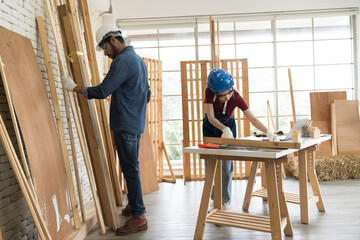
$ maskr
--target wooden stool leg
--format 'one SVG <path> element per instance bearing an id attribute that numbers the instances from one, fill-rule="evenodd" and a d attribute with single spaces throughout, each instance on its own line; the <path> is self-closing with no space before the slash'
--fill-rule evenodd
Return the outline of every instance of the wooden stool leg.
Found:
<path id="1" fill-rule="evenodd" d="M 281 224 L 280 217 L 280 213 L 279 202 L 277 184 L 276 179 L 275 165 L 274 161 L 269 160 L 265 162 L 266 178 L 267 182 L 268 198 L 269 211 L 270 219 L 271 233 L 272 239 L 277 239 L 281 240 L 282 238 Z"/>
<path id="2" fill-rule="evenodd" d="M 261 185 L 263 188 L 267 188 L 266 179 L 265 167 L 265 163 L 263 162 L 259 163 L 261 164 Z M 265 199 L 263 198 L 263 200 L 267 200 Z"/>
<path id="3" fill-rule="evenodd" d="M 217 164 L 215 172 L 214 191 L 214 208 L 219 209 L 217 210 L 222 210 L 222 162 L 220 159 L 217 163 Z"/>
<path id="4" fill-rule="evenodd" d="M 252 195 L 254 183 L 255 183 L 256 172 L 258 167 L 258 163 L 257 161 L 253 161 L 251 166 L 251 170 L 249 176 L 248 182 L 244 199 L 243 204 L 243 210 L 248 210 L 249 208 L 250 203 Z"/>
<path id="5" fill-rule="evenodd" d="M 205 223 L 210 200 L 213 182 L 216 171 L 216 167 L 218 162 L 218 157 L 212 159 L 208 159 L 207 162 L 207 168 L 204 186 L 198 216 L 197 223 L 195 231 L 194 240 L 199 240 L 203 238 L 204 231 L 205 227 Z"/>
<path id="6" fill-rule="evenodd" d="M 300 150 L 298 155 L 299 175 L 299 186 L 300 202 L 300 206 L 301 222 L 307 224 L 309 224 L 308 210 L 309 209 L 308 198 L 308 192 L 307 181 L 308 183 L 307 174 L 307 169 L 306 164 L 307 166 L 306 154 L 306 150 Z"/>
<path id="7" fill-rule="evenodd" d="M 278 189 L 279 198 L 280 210 L 280 214 L 281 218 L 286 217 L 287 219 L 287 224 L 284 230 L 285 235 L 289 236 L 293 236 L 293 233 L 291 221 L 289 215 L 284 193 L 283 189 L 282 178 L 283 165 L 281 162 L 276 164 Z"/>
<path id="8" fill-rule="evenodd" d="M 317 203 L 316 202 L 318 210 L 318 211 L 323 212 L 325 212 L 325 209 L 322 197 L 321 191 L 319 185 L 318 179 L 315 170 L 315 156 L 316 148 L 314 147 L 307 151 L 307 168 L 310 182 L 314 196 L 317 196 L 319 199 Z"/>

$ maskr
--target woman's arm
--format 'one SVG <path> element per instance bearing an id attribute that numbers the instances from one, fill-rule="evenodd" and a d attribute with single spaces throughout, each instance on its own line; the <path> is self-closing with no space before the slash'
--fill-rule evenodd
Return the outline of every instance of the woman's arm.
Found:
<path id="1" fill-rule="evenodd" d="M 205 103 L 205 108 L 207 115 L 208 118 L 210 123 L 217 128 L 222 131 L 222 130 L 227 127 L 224 125 L 219 121 L 215 118 L 214 113 L 214 109 L 213 104 L 211 104 Z"/>
<path id="2" fill-rule="evenodd" d="M 265 133 L 267 133 L 268 130 L 262 122 L 256 118 L 256 116 L 252 113 L 250 109 L 248 109 L 244 111 L 243 112 L 248 119 L 252 124 L 255 127 L 261 131 Z"/>

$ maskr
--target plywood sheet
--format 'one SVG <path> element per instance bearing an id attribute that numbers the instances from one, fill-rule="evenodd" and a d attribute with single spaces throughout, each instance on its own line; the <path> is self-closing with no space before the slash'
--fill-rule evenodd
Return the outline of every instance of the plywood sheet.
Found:
<path id="1" fill-rule="evenodd" d="M 141 139 L 139 153 L 140 174 L 141 176 L 142 190 L 143 194 L 146 194 L 154 191 L 159 190 L 159 187 L 157 179 L 156 167 L 152 148 L 151 139 L 149 133 L 149 127 L 147 121 L 146 122 L 145 130 L 141 137 Z"/>
<path id="2" fill-rule="evenodd" d="M 336 118 L 336 122 L 341 122 L 348 121 L 359 120 L 359 108 L 358 101 L 356 100 L 334 100 L 335 110 Z"/>
<path id="3" fill-rule="evenodd" d="M 310 92 L 311 117 L 312 121 L 331 121 L 330 112 L 330 104 L 336 99 L 346 99 L 346 91 L 339 91 L 335 92 Z"/>
<path id="4" fill-rule="evenodd" d="M 342 154 L 360 154 L 360 135 L 358 134 L 360 130 L 360 124 L 358 100 L 334 100 L 334 107 L 336 123 L 335 122 L 336 130 L 337 144 L 338 148 L 338 152 Z"/>
<path id="5" fill-rule="evenodd" d="M 355 120 L 353 121 L 347 122 L 337 123 L 337 134 L 338 148 L 338 152 L 342 154 L 360 154 L 360 120 Z"/>
<path id="6" fill-rule="evenodd" d="M 30 40 L 22 36 L 0 27 L 0 54 L 5 65 L 5 70 L 11 96 L 15 109 L 23 136 L 30 164 L 31 171 L 39 203 L 43 213 L 45 221 L 53 239 L 65 239 L 72 232 L 72 226 L 70 220 L 71 217 L 66 195 L 67 189 L 61 150 L 59 140 L 57 134 L 53 115 L 45 88 L 43 78 Z"/>

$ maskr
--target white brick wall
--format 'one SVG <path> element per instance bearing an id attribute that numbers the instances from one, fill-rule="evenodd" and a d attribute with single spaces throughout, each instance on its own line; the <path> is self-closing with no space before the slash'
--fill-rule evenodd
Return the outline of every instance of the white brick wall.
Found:
<path id="1" fill-rule="evenodd" d="M 71 165 L 73 172 L 73 178 L 75 182 L 75 176 L 71 152 L 69 135 L 61 83 L 56 50 L 51 28 L 45 6 L 44 0 L 0 0 L 0 26 L 22 35 L 30 39 L 39 64 L 40 69 L 44 79 L 44 85 L 48 94 L 51 106 L 52 104 L 51 97 L 40 39 L 35 18 L 37 16 L 42 16 L 44 20 L 53 71 L 55 77 L 59 103 L 64 125 Z M 37 232 L 32 218 L 19 187 L 3 148 L 0 143 L 0 224 L 4 240 L 11 239 L 37 239 Z M 92 198 L 90 187 L 76 129 L 74 123 L 73 115 L 70 113 L 74 138 L 77 161 L 84 204 L 88 203 Z M 90 14 L 93 33 L 102 23 L 98 11 L 89 2 Z M 100 51 L 97 55 L 100 76 L 103 77 L 104 56 Z M 0 83 L 0 102 L 4 101 L 5 97 L 1 80 Z M 62 60 L 64 62 L 63 50 L 61 48 Z M 8 116 L 8 121 L 11 121 L 8 113 L 2 116 Z M 77 186 L 74 182 L 75 190 L 77 193 Z M 84 49 L 86 49 L 85 43 L 83 38 Z M 61 33 L 58 33 L 59 38 Z"/>

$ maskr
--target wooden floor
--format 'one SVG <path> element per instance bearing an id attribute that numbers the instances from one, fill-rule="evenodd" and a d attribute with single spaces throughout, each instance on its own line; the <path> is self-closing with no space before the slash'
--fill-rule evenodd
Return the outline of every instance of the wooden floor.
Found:
<path id="1" fill-rule="evenodd" d="M 160 190 L 146 195 L 144 198 L 147 210 L 147 217 L 149 224 L 148 230 L 121 237 L 117 236 L 108 228 L 106 235 L 102 235 L 96 225 L 86 238 L 88 240 L 134 239 L 157 240 L 188 240 L 193 238 L 198 211 L 203 185 L 204 181 L 187 182 L 185 187 L 182 180 L 177 180 L 177 184 L 165 183 L 160 183 Z M 310 206 L 310 225 L 300 224 L 300 210 L 299 205 L 292 204 L 288 204 L 289 212 L 293 226 L 294 233 L 294 237 L 286 237 L 283 239 L 306 240 L 360 240 L 360 179 L 355 180 L 351 180 L 327 182 L 321 182 L 320 185 L 323 195 L 326 213 L 322 213 L 317 211 L 316 205 Z M 265 233 L 229 227 L 207 224 L 205 228 L 204 239 L 239 240 L 257 239 L 262 240 L 271 238 L 270 233 Z M 233 182 L 233 198 L 231 206 L 231 211 L 242 212 L 241 208 L 247 181 L 245 180 L 237 180 Z M 268 215 L 268 209 L 267 202 L 263 202 L 261 198 L 254 197 L 250 205 L 249 213 Z M 294 192 L 298 192 L 298 180 L 291 178 L 284 179 L 284 187 L 285 191 Z M 260 179 L 258 178 L 254 189 L 260 188 Z M 127 221 L 125 217 L 120 216 L 121 223 Z M 309 193 L 312 189 L 309 185 Z"/>

